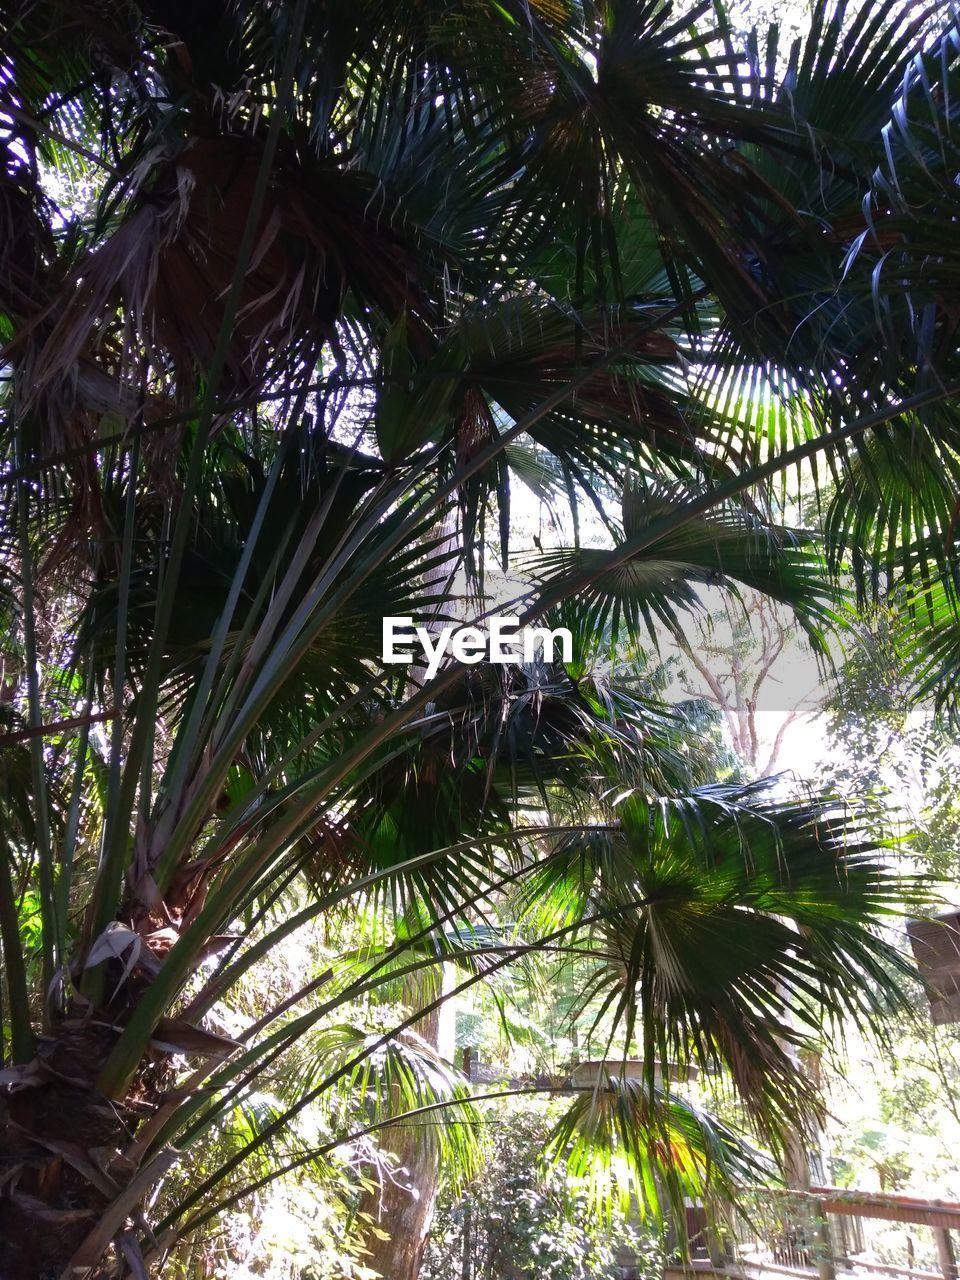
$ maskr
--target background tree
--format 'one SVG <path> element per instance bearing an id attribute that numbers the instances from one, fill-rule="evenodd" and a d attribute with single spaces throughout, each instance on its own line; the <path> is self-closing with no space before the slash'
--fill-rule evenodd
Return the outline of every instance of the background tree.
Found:
<path id="1" fill-rule="evenodd" d="M 685 667 L 684 691 L 692 697 L 700 696 L 719 711 L 732 751 L 750 777 L 766 777 L 778 772 L 785 741 L 792 726 L 816 708 L 819 674 L 815 658 L 803 646 L 788 616 L 761 596 L 741 607 L 710 613 L 696 630 L 694 642 L 687 645 L 679 662 Z"/>

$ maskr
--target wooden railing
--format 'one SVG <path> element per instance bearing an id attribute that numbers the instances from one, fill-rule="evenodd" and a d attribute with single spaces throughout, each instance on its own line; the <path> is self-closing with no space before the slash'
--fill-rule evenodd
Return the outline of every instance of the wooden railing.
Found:
<path id="1" fill-rule="evenodd" d="M 957 1262 L 951 1231 L 960 1231 L 960 1203 L 926 1200 L 914 1196 L 857 1191 L 815 1185 L 805 1192 L 772 1190 L 750 1196 L 748 1207 L 733 1220 L 734 1250 L 720 1249 L 728 1269 L 808 1277 L 815 1272 L 823 1280 L 834 1280 L 838 1272 L 910 1277 L 914 1280 L 958 1280 Z M 918 1249 L 913 1233 L 906 1235 L 902 1255 L 895 1260 L 876 1256 L 868 1224 L 879 1221 L 914 1225 L 928 1234 L 925 1248 Z"/>

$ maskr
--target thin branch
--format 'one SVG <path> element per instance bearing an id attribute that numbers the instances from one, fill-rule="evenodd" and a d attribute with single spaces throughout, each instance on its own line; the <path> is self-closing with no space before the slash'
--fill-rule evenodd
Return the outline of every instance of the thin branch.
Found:
<path id="1" fill-rule="evenodd" d="M 776 734 L 769 754 L 762 772 L 762 776 L 766 776 L 772 773 L 782 747 L 785 735 L 789 727 L 798 718 L 799 709 L 793 706 L 783 720 Z"/>
<path id="2" fill-rule="evenodd" d="M 105 722 L 121 714 L 114 710 L 83 715 L 29 727 L 19 731 L 0 735 L 0 747 L 5 747 L 39 737 L 47 737 L 70 730 Z"/>

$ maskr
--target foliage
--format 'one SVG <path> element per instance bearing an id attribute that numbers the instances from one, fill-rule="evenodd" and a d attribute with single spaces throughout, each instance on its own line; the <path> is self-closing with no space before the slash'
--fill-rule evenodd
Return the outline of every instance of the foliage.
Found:
<path id="1" fill-rule="evenodd" d="M 825 771 L 839 792 L 868 801 L 875 827 L 897 825 L 901 854 L 940 879 L 951 899 L 958 872 L 960 762 L 953 730 L 936 719 L 932 705 L 913 698 L 910 631 L 902 599 L 895 595 L 861 616 L 848 638 L 847 654 L 826 709 L 829 753 Z M 870 1050 L 851 1032 L 844 1053 L 849 1065 L 827 1059 L 832 1122 L 829 1127 L 834 1177 L 838 1183 L 950 1197 L 960 1192 L 960 1169 L 956 1157 L 960 1128 L 960 1037 L 956 1026 L 935 1026 L 930 1022 L 926 993 L 918 982 L 910 987 L 909 1007 L 890 1023 L 891 1051 L 868 1072 L 857 1071 Z M 855 1089 L 846 1084 L 852 1067 L 858 1078 Z"/>
<path id="2" fill-rule="evenodd" d="M 719 1189 L 745 1170 L 735 1138 L 653 1085 L 656 1054 L 728 1070 L 753 1124 L 776 1149 L 814 1102 L 783 1041 L 810 1044 L 848 1013 L 869 1029 L 902 1004 L 905 963 L 881 930 L 891 912 L 925 905 L 925 887 L 892 874 L 877 836 L 821 798 L 791 806 L 759 787 L 705 788 L 688 721 L 598 659 L 623 643 L 651 650 L 651 622 L 683 637 L 703 586 L 756 589 L 785 606 L 816 646 L 836 626 L 847 573 L 865 596 L 885 577 L 903 586 L 923 670 L 950 706 L 957 652 L 952 619 L 956 418 L 952 324 L 958 33 L 890 0 L 815 5 L 809 35 L 783 58 L 778 34 L 735 36 L 721 5 L 461 0 L 167 4 L 13 4 L 0 61 L 0 307 L 4 380 L 0 410 L 5 695 L 14 708 L 3 760 L 0 930 L 11 1023 L 0 1157 L 18 1176 L 0 1181 L 0 1264 L 14 1280 L 73 1269 L 145 1269 L 265 1188 L 384 1128 L 473 1105 L 463 1086 L 410 1035 L 443 1001 L 441 970 L 465 993 L 533 955 L 587 954 L 591 1013 L 644 1047 L 647 1085 L 572 1103 L 557 1131 L 583 1174 L 593 1147 L 606 1202 L 612 1168 L 642 1189 L 647 1212 Z M 434 679 L 381 661 L 383 615 L 470 619 L 485 612 L 488 572 L 511 563 L 511 503 L 520 480 L 565 502 L 573 545 L 526 549 L 514 606 L 525 623 L 572 617 L 584 635 L 576 663 L 446 663 Z M 373 914 L 381 928 L 252 1010 L 244 992 L 298 929 Z M 813 472 L 823 530 L 792 529 L 783 490 Z M 579 536 L 579 509 L 597 509 L 607 541 L 589 548 Z M 325 1110 L 333 1136 L 311 1139 L 302 1126 Z M 77 1141 L 69 1159 L 54 1145 L 68 1115 Z M 469 1173 L 468 1145 L 449 1137 L 449 1157 Z M 196 1178 L 179 1184 L 171 1166 L 198 1158 Z"/>
<path id="3" fill-rule="evenodd" d="M 934 716 L 932 705 L 914 699 L 909 644 L 902 603 L 894 597 L 863 616 L 850 634 L 847 656 L 826 709 L 831 754 L 830 777 L 838 792 L 870 801 L 899 823 L 912 854 L 926 870 L 948 881 L 956 880 L 959 868 L 956 852 L 960 838 L 960 809 L 957 802 L 960 762 L 953 731 Z"/>
<path id="4" fill-rule="evenodd" d="M 483 1173 L 462 1196 L 444 1192 L 422 1271 L 423 1280 L 447 1280 L 455 1274 L 469 1280 L 523 1280 L 549 1274 L 560 1280 L 613 1280 L 622 1254 L 628 1254 L 648 1277 L 658 1275 L 662 1260 L 657 1230 L 619 1213 L 601 1225 L 589 1209 L 585 1189 L 573 1190 L 561 1165 L 544 1166 L 540 1157 L 554 1124 L 563 1111 L 563 1103 L 515 1099 L 493 1108 L 486 1126 L 487 1137 Z"/>

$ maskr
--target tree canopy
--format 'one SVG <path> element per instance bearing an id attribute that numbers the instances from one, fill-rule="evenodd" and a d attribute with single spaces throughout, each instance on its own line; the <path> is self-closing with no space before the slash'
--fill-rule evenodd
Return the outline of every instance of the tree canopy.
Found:
<path id="1" fill-rule="evenodd" d="M 916 688 L 956 712 L 958 645 L 955 295 L 960 31 L 940 5 L 816 3 L 804 38 L 736 30 L 720 4 L 646 0 L 354 0 L 44 1 L 8 5 L 0 61 L 0 267 L 3 682 L 0 770 L 0 897 L 4 1014 L 0 1155 L 0 1266 L 7 1277 L 143 1274 L 261 1185 L 406 1119 L 475 1103 L 419 1032 L 452 991 L 471 991 L 531 957 L 577 956 L 582 980 L 620 1055 L 639 1049 L 644 1077 L 575 1093 L 549 1141 L 572 1169 L 591 1172 L 598 1208 L 631 1191 L 651 1213 L 758 1178 L 820 1105 L 796 1054 L 839 1018 L 876 1032 L 904 1002 L 910 968 L 883 925 L 928 901 L 927 884 L 902 874 L 875 830 L 829 792 L 794 802 L 769 783 L 719 786 L 693 719 L 665 704 L 645 674 L 663 633 L 683 641 L 705 586 L 779 601 L 820 652 L 857 602 L 899 592 Z M 383 617 L 472 621 L 506 598 L 521 620 L 572 629 L 571 661 L 395 667 L 382 662 Z M 366 912 L 377 926 L 279 998 L 245 999 L 298 929 L 351 927 Z M 751 1143 L 658 1077 L 662 1062 L 728 1074 L 750 1119 Z M 517 519 L 533 497 L 555 511 L 561 534 L 518 546 Z M 443 1131 L 445 1158 L 469 1170 L 468 1125 Z M 301 1121 L 320 1107 L 330 1135 L 311 1142 Z M 263 1106 L 274 1072 L 286 1085 Z"/>

